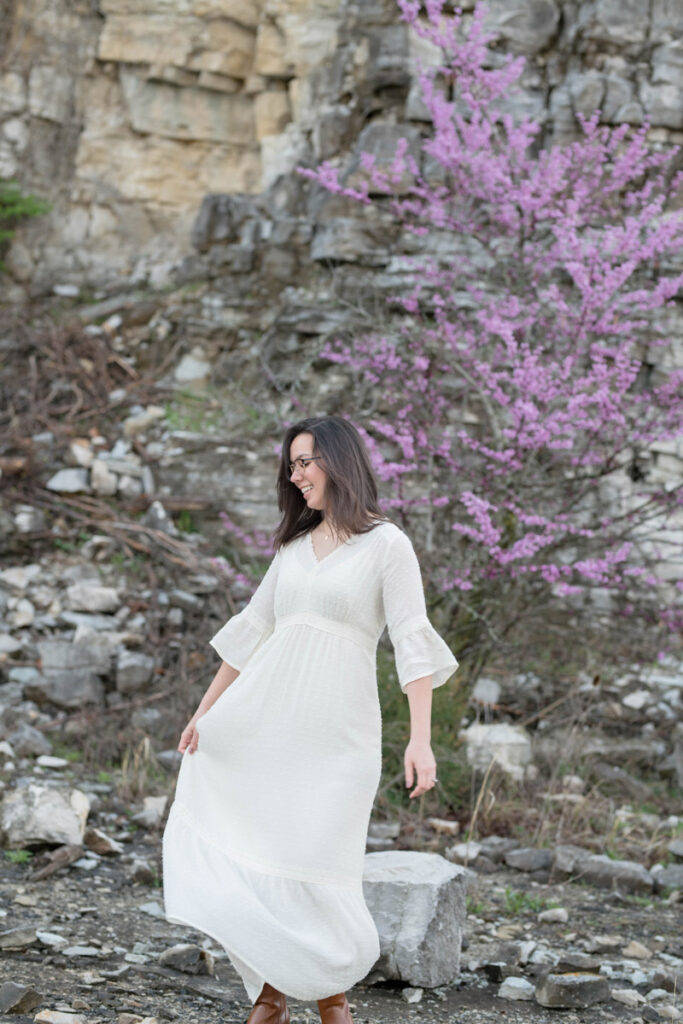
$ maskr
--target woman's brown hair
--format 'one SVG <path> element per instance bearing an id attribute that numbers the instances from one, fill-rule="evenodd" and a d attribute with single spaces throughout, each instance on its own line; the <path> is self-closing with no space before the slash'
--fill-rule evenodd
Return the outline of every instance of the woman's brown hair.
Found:
<path id="1" fill-rule="evenodd" d="M 313 529 L 323 518 L 321 510 L 309 509 L 300 490 L 290 479 L 290 446 L 296 436 L 309 432 L 313 438 L 313 454 L 321 456 L 319 464 L 327 474 L 325 492 L 328 516 L 344 539 L 373 529 L 376 520 L 386 521 L 388 517 L 379 508 L 377 484 L 367 450 L 358 431 L 350 422 L 337 415 L 305 418 L 289 427 L 283 441 L 277 483 L 278 505 L 283 517 L 273 536 L 276 550 L 292 539 Z"/>

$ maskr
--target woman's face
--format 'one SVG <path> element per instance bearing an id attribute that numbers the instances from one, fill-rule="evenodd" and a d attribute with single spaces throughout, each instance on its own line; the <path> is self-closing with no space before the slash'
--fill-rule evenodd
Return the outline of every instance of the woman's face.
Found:
<path id="1" fill-rule="evenodd" d="M 314 439 L 312 434 L 305 432 L 296 436 L 290 446 L 290 463 L 296 463 L 294 471 L 290 473 L 290 481 L 300 489 L 308 507 L 317 510 L 324 511 L 325 503 L 325 490 L 327 475 L 320 461 L 311 461 L 304 468 L 296 460 L 301 459 L 305 460 L 314 456 Z"/>

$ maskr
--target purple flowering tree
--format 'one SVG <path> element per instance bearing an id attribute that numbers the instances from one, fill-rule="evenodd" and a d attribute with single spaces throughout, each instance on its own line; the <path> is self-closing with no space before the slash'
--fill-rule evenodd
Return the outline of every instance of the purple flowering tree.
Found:
<path id="1" fill-rule="evenodd" d="M 598 114 L 580 123 L 576 142 L 542 149 L 539 124 L 510 117 L 505 102 L 523 70 L 521 59 L 493 60 L 481 6 L 470 19 L 444 12 L 442 0 L 398 0 L 403 20 L 442 54 L 439 64 L 420 72 L 422 95 L 432 122 L 416 160 L 403 140 L 390 163 L 380 166 L 366 153 L 362 183 L 348 187 L 341 170 L 329 163 L 304 172 L 331 192 L 393 214 L 412 259 L 408 288 L 393 299 L 394 311 L 383 332 L 327 346 L 324 356 L 347 369 L 354 382 L 354 415 L 371 389 L 381 394 L 381 413 L 362 423 L 390 508 L 421 541 L 430 583 L 456 647 L 481 665 L 493 649 L 503 650 L 534 624 L 589 621 L 624 629 L 624 619 L 674 628 L 683 621 L 683 582 L 661 579 L 669 553 L 666 543 L 683 534 L 683 489 L 648 481 L 647 452 L 683 436 L 683 371 L 670 364 L 666 315 L 682 285 L 683 214 L 667 204 L 682 182 L 673 172 L 673 152 L 655 152 L 647 145 L 647 130 L 601 126 Z"/>

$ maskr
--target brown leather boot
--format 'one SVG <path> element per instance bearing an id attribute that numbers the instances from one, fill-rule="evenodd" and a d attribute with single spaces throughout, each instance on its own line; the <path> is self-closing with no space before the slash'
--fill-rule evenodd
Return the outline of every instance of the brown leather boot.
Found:
<path id="1" fill-rule="evenodd" d="M 247 1024 L 289 1024 L 290 1018 L 284 994 L 275 989 L 266 982 L 261 992 L 257 999 L 247 1020 Z"/>
<path id="2" fill-rule="evenodd" d="M 318 1000 L 318 1007 L 322 1024 L 353 1024 L 348 1002 L 344 993 L 341 993 L 322 1000 Z"/>

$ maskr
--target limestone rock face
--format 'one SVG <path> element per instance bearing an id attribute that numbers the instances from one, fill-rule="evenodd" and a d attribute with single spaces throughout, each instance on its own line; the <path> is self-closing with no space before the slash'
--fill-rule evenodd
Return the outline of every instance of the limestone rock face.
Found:
<path id="1" fill-rule="evenodd" d="M 22 225 L 5 260 L 7 294 L 39 294 L 59 283 L 168 282 L 170 271 L 183 265 L 191 252 L 191 225 L 205 195 L 262 196 L 286 176 L 296 183 L 287 201 L 296 205 L 304 189 L 296 168 L 328 159 L 337 164 L 352 186 L 358 174 L 360 152 L 367 148 L 382 166 L 390 166 L 396 141 L 406 137 L 410 154 L 421 160 L 421 138 L 429 131 L 430 113 L 421 96 L 419 68 L 439 68 L 441 52 L 402 23 L 396 0 L 101 0 L 100 5 L 55 5 L 48 0 L 11 0 L 0 40 L 0 176 L 25 175 L 31 189 L 53 200 L 53 211 L 40 220 L 40 231 Z M 600 108 L 604 122 L 650 123 L 658 144 L 676 143 L 683 126 L 683 12 L 677 0 L 594 0 L 568 5 L 555 0 L 489 0 L 486 25 L 498 36 L 497 50 L 526 57 L 521 85 L 500 101 L 513 118 L 534 117 L 554 142 L 567 142 L 578 135 L 578 118 Z M 347 263 L 379 269 L 387 265 L 387 244 L 370 233 L 358 208 L 318 218 L 321 207 L 308 211 L 309 263 Z M 289 246 L 265 258 L 262 270 L 279 285 L 300 284 L 301 261 Z M 223 255 L 226 270 L 247 274 L 254 266 L 253 244 L 240 240 L 240 251 Z M 286 205 L 278 210 L 278 218 L 294 213 Z"/>
<path id="2" fill-rule="evenodd" d="M 403 980 L 414 986 L 433 987 L 448 984 L 457 977 L 460 967 L 460 950 L 465 917 L 465 897 L 468 874 L 466 869 L 453 865 L 437 854 L 408 851 L 385 851 L 366 854 L 363 883 L 364 895 L 380 935 L 380 959 L 376 967 L 386 978 Z"/>

